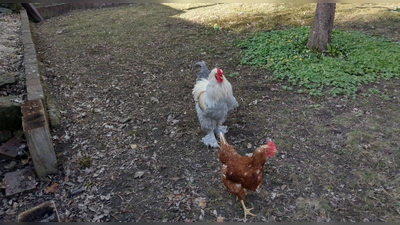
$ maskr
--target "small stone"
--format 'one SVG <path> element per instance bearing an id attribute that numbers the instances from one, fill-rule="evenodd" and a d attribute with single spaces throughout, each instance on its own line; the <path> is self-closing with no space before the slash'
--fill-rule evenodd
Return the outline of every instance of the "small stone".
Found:
<path id="1" fill-rule="evenodd" d="M 278 193 L 272 192 L 271 195 L 271 199 L 274 200 L 276 198 L 277 194 Z"/>
<path id="2" fill-rule="evenodd" d="M 151 97 L 150 100 L 155 103 L 159 103 L 159 100 L 157 98 L 153 97 Z"/>
<path id="3" fill-rule="evenodd" d="M 0 9 L 0 13 L 8 14 L 12 14 L 13 12 L 13 11 L 7 8 L 5 8 L 1 7 Z"/>
<path id="4" fill-rule="evenodd" d="M 129 117 L 127 117 L 120 120 L 121 123 L 126 123 L 130 121 L 132 119 Z"/>
<path id="5" fill-rule="evenodd" d="M 8 165 L 4 166 L 8 169 L 11 170 L 15 167 L 17 166 L 17 162 L 15 161 L 11 161 Z"/>
<path id="6" fill-rule="evenodd" d="M 144 175 L 144 171 L 138 171 L 134 174 L 134 178 L 140 178 Z"/>

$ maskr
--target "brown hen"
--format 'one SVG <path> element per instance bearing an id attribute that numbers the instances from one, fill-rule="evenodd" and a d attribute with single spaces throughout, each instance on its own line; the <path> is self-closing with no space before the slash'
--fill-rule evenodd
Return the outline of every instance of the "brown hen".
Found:
<path id="1" fill-rule="evenodd" d="M 244 203 L 244 198 L 247 190 L 255 191 L 260 188 L 263 180 L 264 172 L 264 167 L 267 157 L 273 157 L 276 151 L 276 147 L 270 139 L 267 144 L 259 147 L 253 152 L 252 156 L 243 156 L 237 153 L 233 147 L 227 143 L 222 133 L 220 133 L 220 160 L 222 164 L 222 182 L 229 192 L 238 197 L 242 205 L 244 212 L 244 219 L 248 215 L 256 216 L 249 211 L 253 208 L 247 209 Z"/>

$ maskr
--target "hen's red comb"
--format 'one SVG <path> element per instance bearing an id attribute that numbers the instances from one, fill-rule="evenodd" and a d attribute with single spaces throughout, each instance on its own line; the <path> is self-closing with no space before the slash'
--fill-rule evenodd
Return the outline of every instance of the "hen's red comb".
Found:
<path id="1" fill-rule="evenodd" d="M 269 139 L 267 144 L 270 148 L 275 149 L 276 149 L 276 147 L 274 143 L 270 140 Z"/>

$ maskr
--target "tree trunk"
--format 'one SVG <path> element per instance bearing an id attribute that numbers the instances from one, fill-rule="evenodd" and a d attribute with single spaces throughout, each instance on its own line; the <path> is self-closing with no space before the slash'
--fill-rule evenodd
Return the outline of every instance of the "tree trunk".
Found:
<path id="1" fill-rule="evenodd" d="M 322 52 L 323 51 L 327 50 L 327 45 L 330 41 L 331 37 L 331 33 L 333 28 L 335 12 L 336 7 L 336 3 L 317 3 L 316 10 L 313 23 L 312 25 L 312 29 L 309 36 L 307 46 L 308 49 L 316 49 Z"/>

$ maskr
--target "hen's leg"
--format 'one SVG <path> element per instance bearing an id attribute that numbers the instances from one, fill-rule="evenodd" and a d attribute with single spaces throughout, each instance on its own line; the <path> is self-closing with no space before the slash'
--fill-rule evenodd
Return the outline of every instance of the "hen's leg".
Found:
<path id="1" fill-rule="evenodd" d="M 248 208 L 250 209 L 246 208 L 246 207 L 243 200 L 240 200 L 241 203 L 244 211 L 244 217 L 245 219 L 247 215 L 255 216 L 257 216 L 249 211 L 253 209 L 254 208 Z"/>
<path id="2" fill-rule="evenodd" d="M 213 148 L 218 148 L 219 146 L 215 136 L 212 130 L 211 132 L 207 132 L 209 133 L 204 137 L 202 139 L 203 143 L 208 146 L 215 147 Z"/>

